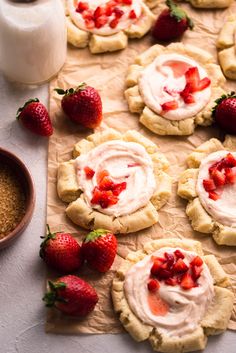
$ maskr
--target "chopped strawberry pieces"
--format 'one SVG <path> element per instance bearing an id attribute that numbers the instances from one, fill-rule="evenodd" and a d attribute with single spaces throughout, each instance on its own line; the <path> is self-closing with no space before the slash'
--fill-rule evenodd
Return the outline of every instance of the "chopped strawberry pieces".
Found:
<path id="1" fill-rule="evenodd" d="M 215 193 L 217 192 L 211 191 L 209 193 L 209 198 L 215 201 L 219 199 L 220 198 L 219 194 Z"/>
<path id="2" fill-rule="evenodd" d="M 196 256 L 191 262 L 190 265 L 193 266 L 198 266 L 198 267 L 203 265 L 203 261 L 200 256 Z"/>
<path id="3" fill-rule="evenodd" d="M 101 16 L 105 15 L 106 13 L 106 12 L 105 8 L 104 8 L 100 6 L 99 6 L 95 9 L 94 14 L 94 19 L 96 19 L 100 17 Z"/>
<path id="4" fill-rule="evenodd" d="M 149 291 L 152 292 L 156 292 L 159 288 L 160 287 L 160 283 L 155 279 L 149 279 L 148 284 L 147 286 Z"/>
<path id="5" fill-rule="evenodd" d="M 140 164 L 138 163 L 131 163 L 126 166 L 129 168 L 140 166 Z"/>
<path id="6" fill-rule="evenodd" d="M 225 185 L 226 179 L 226 177 L 223 172 L 218 171 L 220 170 L 215 170 L 214 172 L 213 170 L 212 177 L 214 182 L 216 186 L 221 186 Z"/>
<path id="7" fill-rule="evenodd" d="M 121 182 L 123 183 L 115 184 L 112 189 L 113 190 L 113 194 L 117 196 L 119 196 L 121 192 L 125 190 L 127 186 L 127 183 L 125 182 Z"/>
<path id="8" fill-rule="evenodd" d="M 203 183 L 204 188 L 207 192 L 212 191 L 216 189 L 216 186 L 213 180 L 214 179 L 205 179 L 204 178 Z"/>
<path id="9" fill-rule="evenodd" d="M 76 12 L 81 13 L 84 11 L 89 9 L 89 4 L 86 2 L 84 2 L 80 1 L 77 6 L 76 11 Z"/>
<path id="10" fill-rule="evenodd" d="M 136 19 L 137 17 L 137 16 L 134 10 L 131 10 L 129 14 L 129 18 L 132 19 Z"/>
<path id="11" fill-rule="evenodd" d="M 116 18 L 119 19 L 124 15 L 124 11 L 117 7 L 115 7 L 113 11 L 115 15 Z"/>
<path id="12" fill-rule="evenodd" d="M 179 258 L 184 259 L 185 256 L 184 255 L 181 251 L 177 249 L 177 251 L 176 249 L 174 253 L 177 259 Z"/>
<path id="13" fill-rule="evenodd" d="M 231 153 L 228 153 L 226 157 L 225 159 L 224 157 L 223 163 L 225 167 L 227 167 L 232 168 L 236 166 L 236 160 Z"/>
<path id="14" fill-rule="evenodd" d="M 198 90 L 198 86 L 200 81 L 200 77 L 198 68 L 196 67 L 191 67 L 186 71 L 185 75 L 186 83 L 190 89 L 191 92 L 196 92 Z"/>
<path id="15" fill-rule="evenodd" d="M 119 22 L 119 17 L 118 19 L 117 17 L 113 19 L 109 24 L 109 25 L 112 29 L 116 28 Z"/>
<path id="16" fill-rule="evenodd" d="M 122 0 L 122 3 L 125 5 L 132 5 L 132 0 Z"/>
<path id="17" fill-rule="evenodd" d="M 103 191 L 108 190 L 112 190 L 115 184 L 111 179 L 109 176 L 105 176 L 104 179 L 103 177 L 99 184 L 99 189 Z"/>
<path id="18" fill-rule="evenodd" d="M 236 174 L 233 170 L 232 168 L 225 168 L 226 183 L 230 184 L 234 184 L 236 180 Z"/>
<path id="19" fill-rule="evenodd" d="M 108 21 L 108 20 L 107 16 L 104 15 L 99 17 L 95 20 L 95 26 L 96 28 L 100 28 L 104 26 Z"/>
<path id="20" fill-rule="evenodd" d="M 178 108 L 178 102 L 174 100 L 172 101 L 166 102 L 161 105 L 163 111 L 168 112 L 166 111 L 175 110 Z"/>
<path id="21" fill-rule="evenodd" d="M 174 272 L 179 273 L 183 273 L 187 271 L 188 271 L 189 268 L 184 261 L 183 261 L 180 257 L 174 265 L 173 268 Z"/>
<path id="22" fill-rule="evenodd" d="M 83 10 L 82 16 L 85 21 L 85 25 L 86 24 L 86 20 L 91 21 L 95 20 L 94 19 L 93 12 L 92 10 L 85 10 L 84 12 Z"/>
<path id="23" fill-rule="evenodd" d="M 172 268 L 173 265 L 175 261 L 175 258 L 173 254 L 165 252 L 164 256 L 165 256 L 166 261 L 167 265 L 167 268 L 170 268 L 168 269 Z"/>
<path id="24" fill-rule="evenodd" d="M 200 81 L 198 85 L 198 91 L 201 91 L 208 87 L 210 85 L 211 81 L 209 78 L 206 77 L 201 80 Z"/>
<path id="25" fill-rule="evenodd" d="M 192 276 L 193 280 L 194 280 L 196 281 L 200 276 L 203 268 L 198 266 L 192 266 Z"/>
<path id="26" fill-rule="evenodd" d="M 92 179 L 95 173 L 96 172 L 89 167 L 87 165 L 85 168 L 84 166 L 84 171 L 86 175 L 87 180 L 88 179 Z"/>
<path id="27" fill-rule="evenodd" d="M 195 283 L 193 279 L 189 273 L 185 273 L 182 278 L 181 281 L 180 286 L 185 290 L 189 290 L 193 288 L 194 286 L 195 288 Z"/>
<path id="28" fill-rule="evenodd" d="M 169 278 L 165 280 L 165 284 L 172 286 L 174 286 L 178 284 L 177 278 Z"/>
<path id="29" fill-rule="evenodd" d="M 103 170 L 97 173 L 97 183 L 100 184 L 103 178 L 109 176 L 109 172 L 107 170 Z"/>

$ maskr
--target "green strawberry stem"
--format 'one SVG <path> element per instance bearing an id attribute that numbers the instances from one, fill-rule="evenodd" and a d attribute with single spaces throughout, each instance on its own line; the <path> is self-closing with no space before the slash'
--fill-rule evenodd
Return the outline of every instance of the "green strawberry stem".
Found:
<path id="1" fill-rule="evenodd" d="M 236 95 L 234 91 L 230 91 L 232 92 L 228 94 L 224 94 L 219 98 L 215 100 L 216 105 L 212 108 L 212 114 L 213 118 L 215 116 L 218 105 L 226 99 L 229 98 L 236 98 Z"/>
<path id="2" fill-rule="evenodd" d="M 53 307 L 55 304 L 55 302 L 62 302 L 66 303 L 67 301 L 63 298 L 58 295 L 58 289 L 66 288 L 66 284 L 63 282 L 59 282 L 53 283 L 52 281 L 48 281 L 48 282 L 50 289 L 44 296 L 42 299 L 42 300 L 46 302 L 46 307 Z"/>
<path id="3" fill-rule="evenodd" d="M 194 25 L 192 20 L 191 20 L 183 9 L 177 6 L 173 0 L 167 0 L 166 3 L 170 10 L 170 15 L 173 17 L 179 22 L 184 19 L 186 19 L 188 23 L 189 28 L 192 29 L 193 29 Z"/>
<path id="4" fill-rule="evenodd" d="M 55 88 L 54 91 L 55 91 L 60 95 L 70 95 L 75 93 L 75 92 L 84 90 L 86 87 L 87 86 L 85 82 L 81 82 L 83 83 L 80 83 L 76 89 L 72 88 L 70 88 L 66 90 L 64 90 L 60 88 Z"/>
<path id="5" fill-rule="evenodd" d="M 26 102 L 25 103 L 23 106 L 18 109 L 16 115 L 16 119 L 19 120 L 21 112 L 23 111 L 28 104 L 35 102 L 39 102 L 39 99 L 37 98 L 33 98 L 35 99 L 30 99 Z"/>
<path id="6" fill-rule="evenodd" d="M 51 233 L 51 231 L 49 226 L 47 223 L 46 227 L 47 226 L 48 233 L 44 236 L 40 237 L 40 238 L 44 239 L 42 243 L 40 245 L 40 250 L 39 254 L 41 258 L 44 258 L 44 250 L 48 241 L 51 239 L 55 239 L 56 237 L 56 233 Z"/>
<path id="7" fill-rule="evenodd" d="M 87 235 L 84 241 L 86 243 L 87 243 L 91 241 L 95 241 L 96 239 L 109 233 L 109 231 L 108 230 L 100 229 L 96 229 L 98 230 L 94 230 Z"/>

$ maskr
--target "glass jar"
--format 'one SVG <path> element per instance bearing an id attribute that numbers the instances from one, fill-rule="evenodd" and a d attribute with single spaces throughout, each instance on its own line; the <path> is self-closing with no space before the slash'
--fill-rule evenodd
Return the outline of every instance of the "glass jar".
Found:
<path id="1" fill-rule="evenodd" d="M 39 84 L 47 81 L 57 74 L 63 65 L 66 59 L 67 41 L 66 22 L 63 4 L 60 0 L 0 0 L 0 68 L 5 75 L 12 81 L 28 84 Z"/>

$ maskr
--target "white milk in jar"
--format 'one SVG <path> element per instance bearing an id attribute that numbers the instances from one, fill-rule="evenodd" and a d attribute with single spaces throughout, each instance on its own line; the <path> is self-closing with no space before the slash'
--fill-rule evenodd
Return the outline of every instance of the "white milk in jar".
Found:
<path id="1" fill-rule="evenodd" d="M 58 73 L 65 61 L 66 57 L 67 43 L 66 26 L 64 10 L 61 0 L 0 0 L 0 68 L 5 75 L 11 80 L 22 83 L 33 84 L 37 84 L 47 81 Z"/>

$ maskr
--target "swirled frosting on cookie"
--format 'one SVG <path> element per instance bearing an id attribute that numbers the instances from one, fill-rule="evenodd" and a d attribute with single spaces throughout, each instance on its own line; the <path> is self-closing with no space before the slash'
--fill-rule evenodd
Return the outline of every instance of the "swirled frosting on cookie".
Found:
<path id="1" fill-rule="evenodd" d="M 213 280 L 207 266 L 202 262 L 201 274 L 196 282 L 192 283 L 191 288 L 187 290 L 182 287 L 181 284 L 169 285 L 163 281 L 159 282 L 159 289 L 154 293 L 149 291 L 147 284 L 150 279 L 150 271 L 153 265 L 153 257 L 160 259 L 165 257 L 165 253 L 172 254 L 176 251 L 180 251 L 184 258 L 185 265 L 189 267 L 191 272 L 191 263 L 196 257 L 199 258 L 196 253 L 176 248 L 166 248 L 155 251 L 152 255 L 147 256 L 142 260 L 138 262 L 129 269 L 125 276 L 124 288 L 126 298 L 131 309 L 142 322 L 157 328 L 158 332 L 166 334 L 170 336 L 181 336 L 193 332 L 199 324 L 214 296 Z M 152 308 L 154 302 L 157 308 Z M 182 263 L 182 259 L 178 261 Z"/>
<path id="2" fill-rule="evenodd" d="M 118 140 L 114 140 L 102 144 L 96 147 L 86 154 L 81 155 L 76 159 L 76 163 L 79 187 L 83 191 L 86 202 L 93 208 L 105 214 L 117 217 L 123 215 L 127 215 L 132 213 L 147 205 L 155 190 L 156 184 L 153 169 L 153 162 L 143 146 L 137 143 Z M 108 196 L 114 192 L 114 198 L 116 198 L 116 202 L 108 206 L 94 201 L 96 192 L 103 192 L 104 189 Z M 101 185 L 101 174 L 104 175 L 104 171 L 106 172 Z M 85 172 L 89 168 L 91 174 Z"/>

